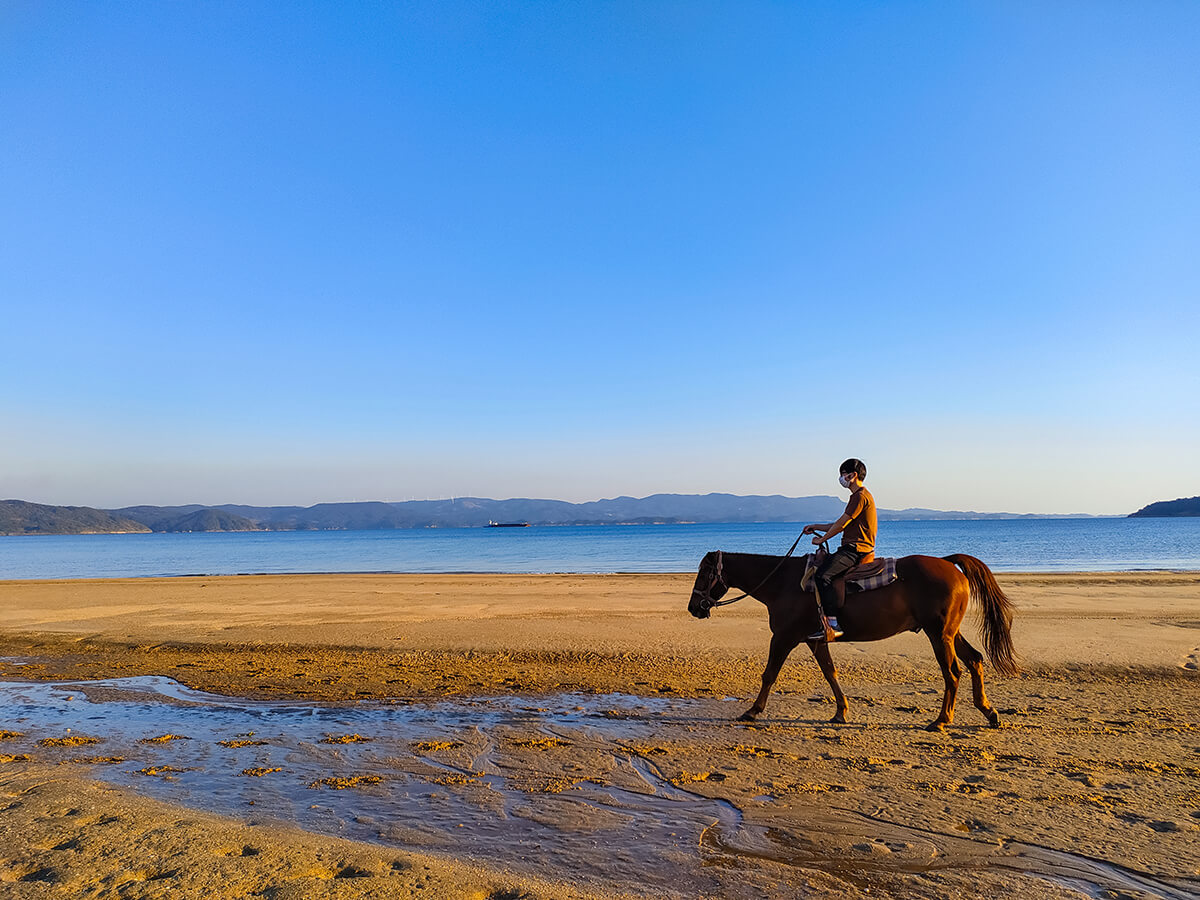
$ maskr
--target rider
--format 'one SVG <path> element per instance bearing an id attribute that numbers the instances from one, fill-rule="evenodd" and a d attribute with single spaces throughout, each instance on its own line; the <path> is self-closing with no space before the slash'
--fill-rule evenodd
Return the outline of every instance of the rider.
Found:
<path id="1" fill-rule="evenodd" d="M 820 609 L 827 614 L 820 623 L 819 629 L 808 637 L 809 641 L 831 641 L 843 635 L 837 621 L 844 599 L 844 576 L 854 566 L 872 559 L 877 531 L 877 517 L 875 500 L 863 485 L 866 475 L 866 466 L 861 460 L 850 458 L 841 463 L 839 483 L 852 492 L 845 511 L 835 522 L 827 524 L 809 524 L 803 530 L 803 534 L 821 533 L 813 538 L 813 544 L 821 544 L 839 533 L 844 534 L 839 549 L 827 557 L 816 570 L 815 583 Z"/>

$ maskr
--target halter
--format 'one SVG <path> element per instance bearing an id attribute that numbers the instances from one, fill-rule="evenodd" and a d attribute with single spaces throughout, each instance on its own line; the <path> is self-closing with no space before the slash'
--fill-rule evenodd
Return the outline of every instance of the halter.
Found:
<path id="1" fill-rule="evenodd" d="M 730 599 L 714 600 L 711 597 L 712 590 L 719 584 L 728 591 L 730 586 L 724 581 L 723 572 L 723 551 L 717 551 L 717 561 L 713 574 L 713 579 L 703 593 L 699 605 L 700 610 L 707 611 L 713 608 L 728 605 L 739 601 L 757 592 L 772 578 L 787 559 L 791 557 L 803 536 L 803 532 L 767 576 L 752 590 Z M 826 542 L 822 542 L 821 546 L 828 550 Z"/>

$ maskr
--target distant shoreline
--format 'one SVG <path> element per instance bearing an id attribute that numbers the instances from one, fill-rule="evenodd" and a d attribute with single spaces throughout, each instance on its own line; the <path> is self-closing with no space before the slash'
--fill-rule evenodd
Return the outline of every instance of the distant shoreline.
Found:
<path id="1" fill-rule="evenodd" d="M 508 526 L 468 525 L 443 525 L 433 524 L 398 527 L 358 528 L 350 527 L 298 528 L 267 527 L 187 530 L 117 530 L 61 531 L 39 530 L 0 532 L 0 537 L 77 537 L 115 535 L 209 534 L 324 533 L 478 530 Z M 683 526 L 795 525 L 802 528 L 809 520 L 771 520 L 724 520 L 702 521 L 678 520 L 648 521 L 587 521 L 532 523 L 522 524 L 520 528 L 569 528 Z M 973 522 L 1056 521 L 1131 518 L 1121 514 L 997 514 L 903 517 L 880 514 L 879 522 Z M 1179 516 L 1145 517 L 1139 518 L 1193 518 Z"/>
<path id="2" fill-rule="evenodd" d="M 435 501 L 321 503 L 308 507 L 285 506 L 261 507 L 238 505 L 133 506 L 114 509 L 49 505 L 20 500 L 0 500 L 0 536 L 18 536 L 28 534 L 220 533 L 274 531 L 357 531 L 487 527 L 493 523 L 526 523 L 532 527 L 707 524 L 769 524 L 831 521 L 844 510 L 844 498 L 822 495 L 805 497 L 717 494 L 700 495 L 660 494 L 640 498 L 624 497 L 580 503 L 540 499 L 459 498 Z M 879 510 L 880 521 L 997 520 L 1095 518 L 1120 518 L 1112 514 L 988 512 L 907 508 Z"/>

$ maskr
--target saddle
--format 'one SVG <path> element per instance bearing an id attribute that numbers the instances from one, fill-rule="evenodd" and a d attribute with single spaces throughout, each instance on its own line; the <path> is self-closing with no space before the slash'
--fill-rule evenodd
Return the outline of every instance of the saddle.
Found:
<path id="1" fill-rule="evenodd" d="M 844 581 L 847 591 L 863 592 L 884 587 L 898 580 L 896 572 L 896 559 L 891 557 L 871 560 L 854 567 L 845 574 Z M 815 553 L 806 555 L 805 560 L 806 567 L 801 582 L 801 589 L 805 591 L 813 591 L 816 569 L 825 559 L 827 554 L 819 550 Z"/>

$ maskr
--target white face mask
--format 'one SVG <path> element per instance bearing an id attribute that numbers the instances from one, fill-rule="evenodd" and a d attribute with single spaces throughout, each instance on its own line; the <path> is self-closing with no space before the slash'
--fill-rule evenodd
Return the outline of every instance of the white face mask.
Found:
<path id="1" fill-rule="evenodd" d="M 847 474 L 843 474 L 839 476 L 839 482 L 843 487 L 848 489 L 851 485 L 850 476 Z"/>

